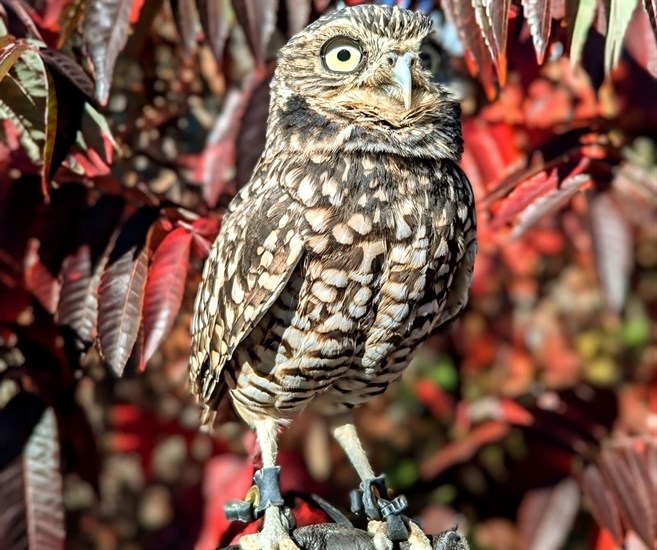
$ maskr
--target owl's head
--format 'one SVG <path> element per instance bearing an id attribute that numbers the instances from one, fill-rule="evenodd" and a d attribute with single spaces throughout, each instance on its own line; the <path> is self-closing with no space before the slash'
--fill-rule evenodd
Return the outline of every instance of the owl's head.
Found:
<path id="1" fill-rule="evenodd" d="M 423 68 L 420 58 L 420 47 L 433 26 L 430 19 L 416 12 L 387 6 L 361 5 L 338 11 L 322 17 L 292 38 L 279 52 L 276 73 L 272 82 L 272 119 L 290 131 L 299 130 L 310 138 L 320 136 L 325 147 L 333 149 L 349 147 L 399 153 L 400 147 L 424 155 L 436 142 L 428 135 L 436 132 L 438 122 L 457 143 L 455 154 L 442 153 L 431 156 L 460 156 L 460 109 L 443 88 L 431 81 L 431 75 Z"/>

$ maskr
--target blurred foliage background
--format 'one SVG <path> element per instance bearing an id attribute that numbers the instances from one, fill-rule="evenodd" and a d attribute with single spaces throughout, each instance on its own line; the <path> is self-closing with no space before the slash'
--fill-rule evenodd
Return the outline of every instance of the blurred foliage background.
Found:
<path id="1" fill-rule="evenodd" d="M 225 204 L 247 180 L 263 146 L 270 80 L 278 47 L 311 20 L 345 3 L 321 0 L 0 0 L 0 503 L 0 548 L 208 549 L 227 544 L 244 529 L 226 522 L 221 508 L 227 499 L 242 498 L 251 484 L 254 438 L 239 421 L 229 421 L 212 436 L 198 431 L 198 411 L 185 386 L 192 301 L 205 255 L 218 230 Z M 358 426 L 376 466 L 408 500 L 428 533 L 459 525 L 475 549 L 576 549 L 653 548 L 657 537 L 657 10 L 655 0 L 417 0 L 384 2 L 423 11 L 435 20 L 435 32 L 422 51 L 435 79 L 461 99 L 466 150 L 462 162 L 477 196 L 480 250 L 468 309 L 449 334 L 431 338 L 398 384 L 359 412 Z M 283 487 L 287 494 L 316 492 L 342 508 L 357 478 L 320 419 L 305 415 L 282 436 Z M 326 519 L 298 498 L 296 512 L 300 525 Z"/>

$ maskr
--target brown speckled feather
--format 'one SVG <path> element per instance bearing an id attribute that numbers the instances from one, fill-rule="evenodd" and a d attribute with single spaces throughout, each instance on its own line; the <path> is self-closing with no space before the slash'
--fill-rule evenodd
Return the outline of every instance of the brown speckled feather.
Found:
<path id="1" fill-rule="evenodd" d="M 283 422 L 308 406 L 330 415 L 363 404 L 399 377 L 416 348 L 432 331 L 444 327 L 466 304 L 476 249 L 473 199 L 470 185 L 458 166 L 462 150 L 459 107 L 442 88 L 432 83 L 413 60 L 431 24 L 425 17 L 403 10 L 366 6 L 325 16 L 292 39 L 280 52 L 272 93 L 266 148 L 251 180 L 232 202 L 207 262 L 195 304 L 190 365 L 191 385 L 205 407 L 205 422 L 211 423 L 220 401 L 227 392 L 237 412 L 252 425 L 267 417 Z M 338 35 L 360 44 L 365 61 L 361 69 L 346 74 L 327 71 L 322 62 L 323 45 Z M 400 104 L 400 96 L 388 86 L 392 69 L 385 56 L 392 51 L 395 57 L 409 51 L 413 88 L 409 109 Z"/>

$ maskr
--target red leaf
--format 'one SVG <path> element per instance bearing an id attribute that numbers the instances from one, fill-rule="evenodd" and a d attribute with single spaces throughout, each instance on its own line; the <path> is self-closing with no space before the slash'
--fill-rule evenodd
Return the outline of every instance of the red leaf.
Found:
<path id="1" fill-rule="evenodd" d="M 519 183 L 509 195 L 503 200 L 490 224 L 493 228 L 498 227 L 512 220 L 526 208 L 540 197 L 544 195 L 548 192 L 557 188 L 558 178 L 558 174 L 555 167 L 549 174 L 543 171 Z"/>
<path id="2" fill-rule="evenodd" d="M 657 78 L 657 23 L 655 19 L 655 10 L 657 10 L 657 0 L 644 0 L 645 11 L 640 9 L 635 10 L 624 39 L 624 45 L 637 62 L 649 72 L 653 77 Z M 648 6 L 651 2 L 652 6 Z"/>
<path id="3" fill-rule="evenodd" d="M 205 34 L 205 39 L 209 43 L 215 58 L 218 62 L 222 62 L 223 58 L 224 48 L 232 26 L 231 9 L 229 0 L 196 0 L 197 8 L 201 24 Z"/>
<path id="4" fill-rule="evenodd" d="M 609 193 L 598 193 L 589 196 L 589 217 L 593 239 L 597 271 L 604 293 L 608 307 L 613 311 L 618 312 L 623 308 L 628 287 L 629 279 L 634 265 L 633 240 L 628 221 L 624 216 Z"/>
<path id="5" fill-rule="evenodd" d="M 252 465 L 246 464 L 243 458 L 226 454 L 211 459 L 206 463 L 203 485 L 203 490 L 206 503 L 204 513 L 203 526 L 195 547 L 199 550 L 217 547 L 228 532 L 230 524 L 224 513 L 224 505 L 231 500 L 243 500 L 252 483 L 254 470 Z"/>
<path id="6" fill-rule="evenodd" d="M 623 445 L 618 448 L 604 449 L 600 456 L 600 464 L 603 475 L 619 507 L 625 525 L 636 532 L 646 545 L 651 546 L 657 535 L 657 510 L 654 503 L 657 497 L 655 484 L 651 482 L 651 477 L 647 469 L 645 460 L 636 449 L 627 445 Z"/>
<path id="7" fill-rule="evenodd" d="M 510 0 L 499 0 L 495 1 L 477 0 L 471 0 L 474 7 L 475 18 L 481 30 L 485 42 L 495 66 L 499 83 L 503 87 L 506 82 L 507 63 L 506 56 L 506 45 L 508 25 L 508 17 L 510 5 Z"/>
<path id="8" fill-rule="evenodd" d="M 522 0 L 522 4 L 525 16 L 531 33 L 538 64 L 543 63 L 549 40 L 551 25 L 551 0 Z"/>
<path id="9" fill-rule="evenodd" d="M 162 339 L 171 329 L 182 302 L 185 286 L 190 250 L 193 235 L 185 228 L 177 228 L 168 234 L 160 244 L 154 254 L 149 272 L 145 289 L 143 315 L 144 335 L 144 349 L 142 369 L 158 347 Z"/>
<path id="10" fill-rule="evenodd" d="M 61 286 L 58 280 L 40 260 L 37 251 L 39 247 L 38 241 L 31 239 L 29 247 L 26 255 L 25 278 L 25 285 L 28 291 L 32 293 L 46 310 L 51 314 L 55 312 L 59 298 Z"/>
<path id="11" fill-rule="evenodd" d="M 279 0 L 232 0 L 232 4 L 235 12 L 236 17 L 246 36 L 247 41 L 255 60 L 257 66 L 263 68 L 266 60 L 265 57 L 266 49 L 276 26 L 276 20 Z"/>
<path id="12" fill-rule="evenodd" d="M 117 375 L 121 375 L 130 356 L 140 331 L 144 293 L 148 271 L 148 260 L 149 252 L 147 244 L 149 228 L 157 215 L 157 210 L 145 208 L 136 213 L 125 225 L 110 256 L 107 267 L 102 275 L 99 290 L 99 305 L 98 328 L 101 353 L 108 364 Z"/>
<path id="13" fill-rule="evenodd" d="M 517 238 L 544 216 L 556 210 L 570 200 L 583 186 L 591 181 L 589 174 L 579 174 L 567 178 L 558 188 L 540 197 L 526 208 L 519 217 L 519 221 L 512 233 L 512 237 Z"/>
<path id="14" fill-rule="evenodd" d="M 116 58 L 127 42 L 133 0 L 90 0 L 87 5 L 84 21 L 83 36 L 95 70 L 96 86 L 96 96 L 102 105 L 106 105 L 109 95 Z"/>
<path id="15" fill-rule="evenodd" d="M 582 488 L 589 500 L 592 513 L 598 524 L 610 532 L 618 545 L 622 541 L 623 533 L 618 507 L 603 478 L 597 465 L 589 465 L 584 471 L 581 482 Z"/>
<path id="16" fill-rule="evenodd" d="M 4 503 L 0 515 L 0 540 L 3 548 L 34 548 L 63 549 L 65 536 L 62 494 L 62 477 L 60 472 L 59 447 L 57 436 L 57 423 L 52 409 L 46 409 L 31 435 L 21 455 L 12 463 L 0 471 L 0 500 Z"/>
<path id="17" fill-rule="evenodd" d="M 493 77 L 493 61 L 477 23 L 474 9 L 470 1 L 452 0 L 444 0 L 441 4 L 449 21 L 456 27 L 462 44 L 467 46 L 465 59 L 472 74 L 478 75 L 483 85 L 488 98 L 493 99 L 497 92 Z"/>
<path id="18" fill-rule="evenodd" d="M 170 0 L 173 13 L 175 14 L 174 21 L 181 39 L 182 48 L 182 52 L 187 58 L 191 58 L 196 51 L 197 45 L 197 35 L 196 31 L 198 16 L 194 0 Z"/>
<path id="19" fill-rule="evenodd" d="M 524 543 L 522 547 L 543 550 L 558 550 L 563 547 L 579 510 L 580 498 L 580 490 L 576 481 L 571 478 L 566 478 L 552 487 L 531 490 L 526 493 L 518 509 L 518 524 L 520 536 Z"/>

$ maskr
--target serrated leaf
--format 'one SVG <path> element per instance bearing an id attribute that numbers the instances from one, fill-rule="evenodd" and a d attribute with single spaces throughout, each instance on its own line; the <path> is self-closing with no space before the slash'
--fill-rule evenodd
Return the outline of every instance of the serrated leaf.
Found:
<path id="1" fill-rule="evenodd" d="M 551 487 L 530 490 L 525 495 L 518 510 L 519 533 L 523 542 L 523 547 L 535 550 L 557 550 L 562 549 L 579 510 L 580 496 L 580 490 L 576 481 L 571 478 L 567 478 Z"/>
<path id="2" fill-rule="evenodd" d="M 103 269 L 107 260 L 105 252 L 123 209 L 124 201 L 120 198 L 108 195 L 100 198 L 97 203 L 84 214 L 77 238 L 77 249 L 64 260 L 62 268 L 62 285 L 56 315 L 56 321 L 59 325 L 71 327 L 80 341 L 87 345 L 91 344 L 96 336 L 98 312 L 98 290 Z"/>
<path id="3" fill-rule="evenodd" d="M 276 26 L 277 13 L 279 0 L 231 0 L 237 20 L 244 31 L 249 47 L 253 55 L 257 66 L 263 68 L 266 60 L 266 50 Z"/>
<path id="4" fill-rule="evenodd" d="M 499 83 L 504 86 L 506 79 L 507 66 L 506 55 L 506 42 L 508 26 L 508 16 L 510 5 L 510 0 L 471 0 L 474 8 L 475 19 L 481 31 L 484 40 L 495 66 Z"/>
<path id="5" fill-rule="evenodd" d="M 84 20 L 83 33 L 84 40 L 94 67 L 96 80 L 96 96 L 102 105 L 106 105 L 108 100 L 114 68 L 118 55 L 127 42 L 130 25 L 130 17 L 132 6 L 132 0 L 89 0 Z"/>
<path id="6" fill-rule="evenodd" d="M 15 550 L 43 549 L 48 550 L 63 550 L 65 536 L 62 494 L 62 478 L 60 470 L 56 420 L 52 409 L 47 409 L 35 427 L 20 457 L 0 472 L 0 500 L 4 503 L 0 512 L 0 538 L 4 548 Z"/>
<path id="7" fill-rule="evenodd" d="M 609 5 L 607 32 L 605 43 L 605 70 L 608 75 L 611 70 L 618 62 L 622 49 L 623 39 L 633 13 L 636 6 L 637 0 L 610 0 Z"/>
<path id="8" fill-rule="evenodd" d="M 539 65 L 543 63 L 549 40 L 551 28 L 551 0 L 522 0 L 523 11 L 529 27 L 537 59 Z"/>
<path id="9" fill-rule="evenodd" d="M 99 302 L 98 333 L 101 353 L 108 364 L 117 375 L 121 375 L 131 354 L 140 330 L 145 287 L 148 273 L 148 260 L 149 252 L 147 244 L 150 227 L 157 217 L 157 209 L 142 208 L 127 221 L 110 255 L 107 266 L 102 275 L 99 290 Z"/>
<path id="10" fill-rule="evenodd" d="M 484 40 L 476 20 L 474 8 L 469 1 L 453 0 L 442 0 L 441 5 L 448 19 L 457 30 L 461 42 L 465 47 L 465 59 L 471 73 L 479 77 L 488 98 L 493 99 L 497 92 L 494 81 L 493 66 L 493 60 Z"/>
<path id="11" fill-rule="evenodd" d="M 197 8 L 201 24 L 204 31 L 206 40 L 209 44 L 216 60 L 221 63 L 223 59 L 224 47 L 234 20 L 234 15 L 230 5 L 230 0 L 196 0 Z"/>
<path id="12" fill-rule="evenodd" d="M 288 20 L 289 34 L 294 35 L 303 29 L 308 23 L 311 11 L 311 0 L 285 0 Z"/>
<path id="13" fill-rule="evenodd" d="M 24 52 L 29 49 L 30 46 L 24 41 L 16 42 L 11 46 L 5 46 L 3 49 L 2 55 L 0 55 L 0 81 L 2 80 Z M 10 39 L 12 38 L 8 37 L 6 38 Z"/>
<path id="14" fill-rule="evenodd" d="M 61 52 L 50 48 L 44 48 L 39 50 L 39 54 L 55 77 L 60 76 L 66 79 L 80 91 L 88 102 L 92 103 L 95 101 L 94 94 L 94 86 L 92 81 L 80 65 L 73 59 Z"/>
<path id="15" fill-rule="evenodd" d="M 512 220 L 526 208 L 539 198 L 552 190 L 556 189 L 558 181 L 558 173 L 555 167 L 549 174 L 543 171 L 519 183 L 508 196 L 502 202 L 491 221 L 491 227 L 497 227 Z"/>
<path id="16" fill-rule="evenodd" d="M 612 311 L 618 312 L 622 310 L 627 292 L 629 280 L 634 263 L 633 241 L 629 223 L 611 196 L 607 193 L 600 193 L 589 196 L 589 216 L 594 247 L 597 271 L 604 293 L 607 305 Z"/>
<path id="17" fill-rule="evenodd" d="M 590 503 L 592 513 L 597 522 L 611 533 L 617 543 L 622 541 L 623 532 L 618 507 L 603 479 L 599 469 L 596 465 L 589 465 L 584 471 L 581 482 L 582 488 Z"/>
<path id="18" fill-rule="evenodd" d="M 43 70 L 47 80 L 47 93 L 44 126 L 44 143 L 42 151 L 41 176 L 41 185 L 44 196 L 47 197 L 49 193 L 49 183 L 53 173 L 58 167 L 53 165 L 53 158 L 57 138 L 58 104 L 55 86 L 52 78 L 48 71 Z"/>
<path id="19" fill-rule="evenodd" d="M 571 42 L 570 55 L 571 66 L 575 66 L 579 63 L 584 44 L 586 40 L 595 15 L 596 4 L 596 0 L 578 0 L 577 9 Z"/>
<path id="20" fill-rule="evenodd" d="M 590 176 L 587 174 L 579 174 L 572 177 L 566 178 L 558 188 L 546 194 L 539 198 L 526 208 L 519 217 L 518 223 L 512 232 L 511 237 L 517 238 L 544 216 L 556 210 L 571 199 L 582 187 L 590 181 Z"/>
<path id="21" fill-rule="evenodd" d="M 197 45 L 197 26 L 198 16 L 194 0 L 170 0 L 172 10 L 175 15 L 174 20 L 179 34 L 181 38 L 182 50 L 185 55 L 190 59 L 196 51 Z"/>
<path id="22" fill-rule="evenodd" d="M 636 450 L 630 447 L 622 447 L 618 449 L 604 449 L 600 456 L 600 464 L 602 472 L 607 484 L 615 498 L 626 526 L 636 532 L 646 545 L 651 546 L 657 535 L 657 511 L 655 507 L 655 487 L 650 481 L 650 475 L 647 471 L 645 461 L 637 454 Z"/>
<path id="23" fill-rule="evenodd" d="M 193 234 L 184 228 L 176 228 L 165 237 L 158 247 L 153 256 L 146 285 L 143 312 L 144 342 L 144 349 L 143 360 L 144 364 L 150 359 L 164 337 L 171 329 L 182 303 Z"/>
<path id="24" fill-rule="evenodd" d="M 657 0 L 643 0 L 643 6 L 645 11 L 648 16 L 653 33 L 656 41 L 657 41 Z"/>

